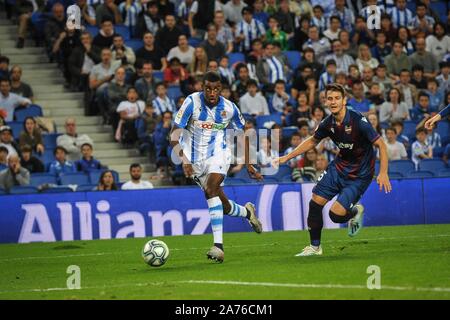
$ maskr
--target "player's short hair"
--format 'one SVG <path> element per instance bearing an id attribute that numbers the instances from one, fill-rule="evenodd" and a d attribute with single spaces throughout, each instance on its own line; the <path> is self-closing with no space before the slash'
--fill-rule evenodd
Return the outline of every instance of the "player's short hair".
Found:
<path id="1" fill-rule="evenodd" d="M 336 83 L 334 83 L 326 85 L 325 90 L 325 95 L 327 95 L 328 91 L 334 92 L 338 92 L 341 93 L 343 99 L 344 98 L 346 97 L 346 92 L 345 88 L 341 85 Z"/>
<path id="2" fill-rule="evenodd" d="M 141 165 L 138 163 L 132 163 L 129 168 L 129 172 L 130 171 L 134 168 L 141 168 Z"/>
<path id="3" fill-rule="evenodd" d="M 214 82 L 220 82 L 221 80 L 221 79 L 220 75 L 216 72 L 212 71 L 207 71 L 203 78 L 203 83 L 207 82 L 205 81 Z"/>

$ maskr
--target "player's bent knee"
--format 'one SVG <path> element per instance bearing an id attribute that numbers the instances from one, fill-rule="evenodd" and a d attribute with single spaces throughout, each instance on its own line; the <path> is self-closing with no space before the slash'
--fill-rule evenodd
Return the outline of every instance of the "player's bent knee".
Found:
<path id="1" fill-rule="evenodd" d="M 349 218 L 349 216 L 347 215 L 341 215 L 337 214 L 331 210 L 330 209 L 329 215 L 330 219 L 335 223 L 344 223 L 348 222 Z"/>
<path id="2" fill-rule="evenodd" d="M 321 205 L 312 200 L 310 200 L 309 207 L 309 211 L 307 220 L 308 224 L 308 227 L 312 228 L 313 227 L 319 227 L 323 226 L 323 222 L 322 211 L 324 206 Z"/>
<path id="3" fill-rule="evenodd" d="M 210 187 L 206 187 L 204 192 L 205 192 L 206 197 L 209 199 L 220 196 L 219 195 L 219 190 L 218 188 Z"/>

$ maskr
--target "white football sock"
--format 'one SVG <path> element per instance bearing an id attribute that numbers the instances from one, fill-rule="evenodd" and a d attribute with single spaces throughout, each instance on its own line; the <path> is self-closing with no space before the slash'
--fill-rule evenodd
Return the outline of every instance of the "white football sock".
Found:
<path id="1" fill-rule="evenodd" d="M 211 223 L 212 230 L 214 239 L 214 243 L 218 243 L 223 244 L 223 206 L 221 201 L 219 197 L 215 197 L 207 200 L 209 211 Z"/>
<path id="2" fill-rule="evenodd" d="M 244 219 L 247 215 L 247 210 L 245 207 L 238 204 L 232 200 L 229 200 L 229 202 L 231 206 L 231 210 L 229 214 L 227 215 L 234 217 L 244 217 Z"/>

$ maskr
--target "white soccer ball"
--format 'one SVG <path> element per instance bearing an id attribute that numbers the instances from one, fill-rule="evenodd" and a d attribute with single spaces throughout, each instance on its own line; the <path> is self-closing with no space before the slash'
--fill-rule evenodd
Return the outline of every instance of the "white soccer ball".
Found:
<path id="1" fill-rule="evenodd" d="M 161 240 L 154 239 L 147 242 L 144 246 L 142 252 L 142 256 L 145 262 L 149 265 L 154 267 L 158 267 L 164 265 L 167 260 L 169 256 L 169 249 L 167 245 Z"/>

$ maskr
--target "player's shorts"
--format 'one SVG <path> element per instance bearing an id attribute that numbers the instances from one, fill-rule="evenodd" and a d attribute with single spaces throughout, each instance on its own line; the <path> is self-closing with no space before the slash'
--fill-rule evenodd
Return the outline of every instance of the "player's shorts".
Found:
<path id="1" fill-rule="evenodd" d="M 193 163 L 193 168 L 194 172 L 193 179 L 204 191 L 207 184 L 208 175 L 212 173 L 217 173 L 226 176 L 228 172 L 230 165 L 230 158 L 227 156 L 215 156 L 203 161 Z M 225 185 L 222 181 L 221 186 Z"/>
<path id="2" fill-rule="evenodd" d="M 338 194 L 337 202 L 339 202 L 345 209 L 349 210 L 351 206 L 356 204 L 372 182 L 372 178 L 358 179 L 353 180 L 344 178 L 340 176 L 333 162 L 331 163 L 320 179 L 316 186 L 312 190 L 313 193 L 330 201 L 334 196 Z"/>

